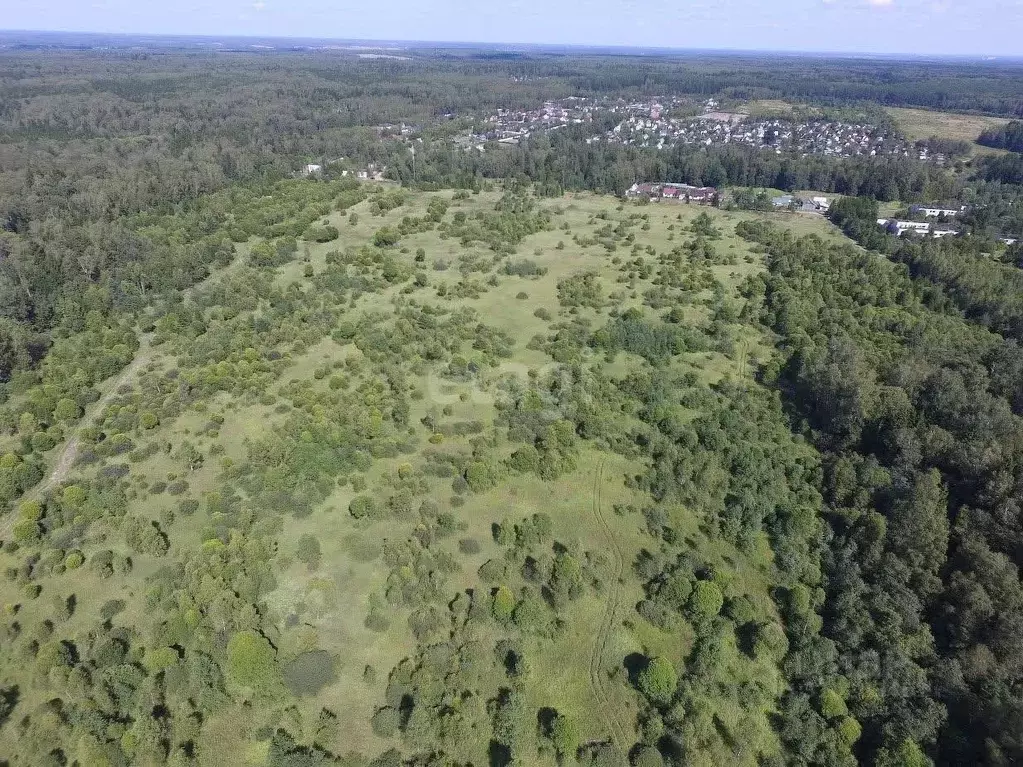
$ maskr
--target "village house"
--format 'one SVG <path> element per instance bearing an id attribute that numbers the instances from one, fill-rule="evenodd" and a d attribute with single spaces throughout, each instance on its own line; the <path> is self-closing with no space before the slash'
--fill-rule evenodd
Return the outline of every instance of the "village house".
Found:
<path id="1" fill-rule="evenodd" d="M 556 101 L 548 101 L 535 108 L 522 110 L 501 108 L 481 120 L 480 127 L 452 140 L 478 148 L 491 141 L 513 146 L 539 133 L 593 123 L 597 117 L 618 116 L 620 121 L 606 132 L 586 137 L 587 143 L 603 143 L 664 150 L 679 145 L 743 145 L 778 154 L 785 152 L 836 157 L 855 156 L 916 157 L 920 151 L 915 145 L 881 127 L 867 123 L 820 119 L 798 120 L 775 118 L 757 118 L 741 112 L 724 112 L 714 98 L 706 101 L 700 114 L 693 114 L 694 103 L 691 98 L 677 95 L 630 102 L 620 99 L 571 97 Z M 920 159 L 936 163 L 941 156 L 924 154 Z M 398 127 L 404 137 L 406 125 Z"/>
<path id="2" fill-rule="evenodd" d="M 648 198 L 652 201 L 669 200 L 675 200 L 684 202 L 707 203 L 712 202 L 718 194 L 718 190 L 713 187 L 698 187 L 690 185 L 669 182 L 663 184 L 644 182 L 646 183 L 634 183 L 625 193 L 626 198 Z"/>
<path id="3" fill-rule="evenodd" d="M 821 214 L 825 213 L 829 210 L 830 204 L 827 197 L 816 196 L 808 199 L 794 197 L 793 195 L 783 195 L 772 199 L 772 205 L 776 208 L 793 208 L 800 212 L 816 213 Z"/>

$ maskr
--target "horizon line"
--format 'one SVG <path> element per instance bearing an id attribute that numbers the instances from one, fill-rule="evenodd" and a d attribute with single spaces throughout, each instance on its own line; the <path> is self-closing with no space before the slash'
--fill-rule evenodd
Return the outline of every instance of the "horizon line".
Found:
<path id="1" fill-rule="evenodd" d="M 662 54 L 704 53 L 778 55 L 799 55 L 829 57 L 876 58 L 911 60 L 929 59 L 942 60 L 967 60 L 1023 63 L 1023 55 L 972 53 L 938 53 L 884 52 L 860 50 L 822 50 L 795 48 L 762 49 L 717 47 L 700 48 L 653 45 L 637 45 L 618 43 L 583 43 L 515 42 L 468 40 L 415 40 L 405 39 L 324 37 L 300 35 L 265 35 L 246 33 L 187 33 L 136 31 L 130 32 L 105 32 L 55 29 L 0 29 L 0 36 L 14 36 L 22 34 L 67 35 L 122 37 L 149 37 L 171 39 L 177 38 L 207 40 L 216 40 L 223 38 L 243 40 L 328 42 L 345 43 L 369 43 L 398 45 L 409 49 L 415 47 L 441 49 L 445 47 L 482 48 L 528 49 L 533 48 L 594 50 L 603 51 L 646 51 Z"/>

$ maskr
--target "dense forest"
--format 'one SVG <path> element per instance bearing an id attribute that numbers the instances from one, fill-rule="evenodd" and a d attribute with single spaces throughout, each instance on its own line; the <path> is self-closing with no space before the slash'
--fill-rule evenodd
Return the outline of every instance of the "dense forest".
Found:
<path id="1" fill-rule="evenodd" d="M 1008 150 L 1016 152 L 1023 152 L 1023 122 L 1014 120 L 1001 128 L 984 131 L 978 139 L 978 143 L 989 147 Z"/>
<path id="2" fill-rule="evenodd" d="M 1023 245 L 1023 156 L 938 137 L 928 145 L 950 159 L 816 156 L 728 145 L 643 149 L 590 142 L 577 125 L 478 153 L 451 142 L 487 113 L 572 96 L 780 99 L 892 121 L 889 105 L 1023 117 L 1020 68 L 1000 63 L 934 63 L 739 56 L 636 57 L 410 48 L 410 59 L 363 59 L 327 51 L 218 52 L 149 50 L 2 50 L 0 63 L 0 764 L 51 765 L 617 766 L 1015 764 L 1023 760 Z M 962 204 L 956 238 L 894 237 L 876 221 L 937 200 Z M 721 188 L 716 205 L 622 200 L 633 181 L 667 179 Z M 828 216 L 772 210 L 770 189 L 835 195 Z M 1014 151 L 1020 122 L 1011 120 L 978 143 Z M 387 167 L 386 179 L 356 180 L 370 162 Z M 406 138 L 379 126 L 411 125 Z"/>
<path id="3" fill-rule="evenodd" d="M 899 733 L 935 745 L 939 763 L 1009 763 L 1020 758 L 1023 704 L 1019 696 L 1018 634 L 1023 598 L 1018 570 L 1021 522 L 1016 501 L 1021 489 L 1013 485 L 1019 430 L 1018 367 L 1023 360 L 1018 344 L 961 320 L 949 299 L 874 255 L 795 238 L 770 227 L 744 225 L 743 234 L 766 246 L 769 259 L 769 278 L 748 288 L 761 298 L 765 320 L 780 334 L 786 355 L 764 374 L 780 383 L 794 413 L 824 455 L 822 486 L 832 533 L 826 565 L 829 592 L 825 612 L 825 634 L 836 641 L 839 665 L 855 691 L 852 709 L 865 728 L 862 745 L 868 752 Z"/>

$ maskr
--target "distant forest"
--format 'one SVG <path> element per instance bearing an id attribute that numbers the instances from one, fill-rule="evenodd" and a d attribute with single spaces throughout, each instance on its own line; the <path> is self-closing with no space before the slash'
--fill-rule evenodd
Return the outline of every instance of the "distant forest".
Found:
<path id="1" fill-rule="evenodd" d="M 806 188 L 891 201 L 954 197 L 961 185 L 956 175 L 909 159 L 849 160 L 775 155 L 737 147 L 680 147 L 670 152 L 587 145 L 579 133 L 540 136 L 518 148 L 481 155 L 455 151 L 445 139 L 486 110 L 524 108 L 568 95 L 634 97 L 666 93 L 736 100 L 783 98 L 824 106 L 865 108 L 884 120 L 879 104 L 983 111 L 1003 115 L 1023 115 L 1017 68 L 995 64 L 925 64 L 776 57 L 574 57 L 536 54 L 499 56 L 471 51 L 413 51 L 413 60 L 362 60 L 329 53 L 233 53 L 112 51 L 9 51 L 0 55 L 0 224 L 12 237 L 0 238 L 0 313 L 37 333 L 59 324 L 59 307 L 82 302 L 82 286 L 110 280 L 116 303 L 123 271 L 156 258 L 149 243 L 133 234 L 126 217 L 146 210 L 165 211 L 236 182 L 270 183 L 288 176 L 311 158 L 346 158 L 351 164 L 387 164 L 391 178 L 426 188 L 445 186 L 478 187 L 486 179 L 523 178 L 552 193 L 571 188 L 617 193 L 638 179 L 671 179 L 700 184 Z M 425 142 L 414 176 L 407 145 L 380 137 L 373 126 L 402 122 L 414 125 Z M 990 182 L 1023 183 L 1020 159 L 994 157 L 981 163 L 977 175 Z M 39 348 L 31 340 L 14 346 Z"/>
<path id="2" fill-rule="evenodd" d="M 1003 127 L 982 132 L 977 143 L 990 147 L 1017 152 L 1023 152 L 1023 121 L 1013 120 Z"/>

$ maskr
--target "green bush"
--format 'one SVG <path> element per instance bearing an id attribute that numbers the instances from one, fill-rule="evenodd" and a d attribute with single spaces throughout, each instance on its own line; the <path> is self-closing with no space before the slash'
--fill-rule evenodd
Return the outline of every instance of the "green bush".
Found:
<path id="1" fill-rule="evenodd" d="M 374 733 L 381 737 L 391 737 L 397 732 L 400 722 L 400 712 L 391 707 L 384 707 L 376 711 L 372 717 L 371 724 Z"/>
<path id="2" fill-rule="evenodd" d="M 374 245 L 381 248 L 390 248 L 396 246 L 400 240 L 400 234 L 396 231 L 388 227 L 384 227 L 374 233 L 373 241 Z"/>
<path id="3" fill-rule="evenodd" d="M 321 551 L 319 542 L 317 538 L 310 534 L 303 534 L 299 539 L 297 546 L 296 555 L 298 559 L 307 565 L 310 571 L 318 567 L 321 557 Z"/>
<path id="4" fill-rule="evenodd" d="M 515 596 L 507 586 L 501 585 L 495 591 L 493 595 L 492 608 L 492 612 L 495 618 L 501 623 L 507 623 L 511 620 L 515 610 L 516 602 Z"/>
<path id="5" fill-rule="evenodd" d="M 53 437 L 48 432 L 35 432 L 31 438 L 31 444 L 34 451 L 41 453 L 46 452 L 53 448 L 56 443 Z"/>
<path id="6" fill-rule="evenodd" d="M 340 233 L 338 229 L 330 224 L 326 226 L 310 226 L 303 235 L 303 239 L 320 243 L 326 243 L 338 239 Z"/>
<path id="7" fill-rule="evenodd" d="M 718 586 L 710 581 L 697 581 L 688 601 L 688 613 L 694 621 L 704 621 L 714 617 L 720 612 L 724 601 L 723 596 Z"/>
<path id="8" fill-rule="evenodd" d="M 640 690 L 653 702 L 660 705 L 665 705 L 671 702 L 678 684 L 678 678 L 674 667 L 669 659 L 662 657 L 654 657 L 638 675 L 638 685 Z"/>
<path id="9" fill-rule="evenodd" d="M 469 555 L 473 555 L 478 554 L 481 550 L 481 545 L 475 538 L 464 538 L 459 541 L 459 550 L 462 554 Z"/>
<path id="10" fill-rule="evenodd" d="M 65 557 L 64 564 L 67 570 L 72 570 L 79 568 L 84 562 L 84 556 L 81 551 L 73 550 Z"/>
<path id="11" fill-rule="evenodd" d="M 271 697 L 280 694 L 282 686 L 281 673 L 277 663 L 275 650 L 263 635 L 251 630 L 234 633 L 227 645 L 227 671 L 229 679 L 239 686 L 252 689 L 256 694 Z"/>
<path id="12" fill-rule="evenodd" d="M 349 511 L 352 516 L 357 519 L 368 518 L 374 517 L 377 513 L 377 506 L 373 499 L 367 496 L 357 496 L 349 503 Z"/>
<path id="13" fill-rule="evenodd" d="M 310 696 L 315 695 L 323 688 L 336 680 L 334 661 L 330 653 L 323 650 L 315 650 L 301 653 L 292 660 L 285 664 L 282 672 L 284 683 L 293 694 L 299 696 Z"/>

